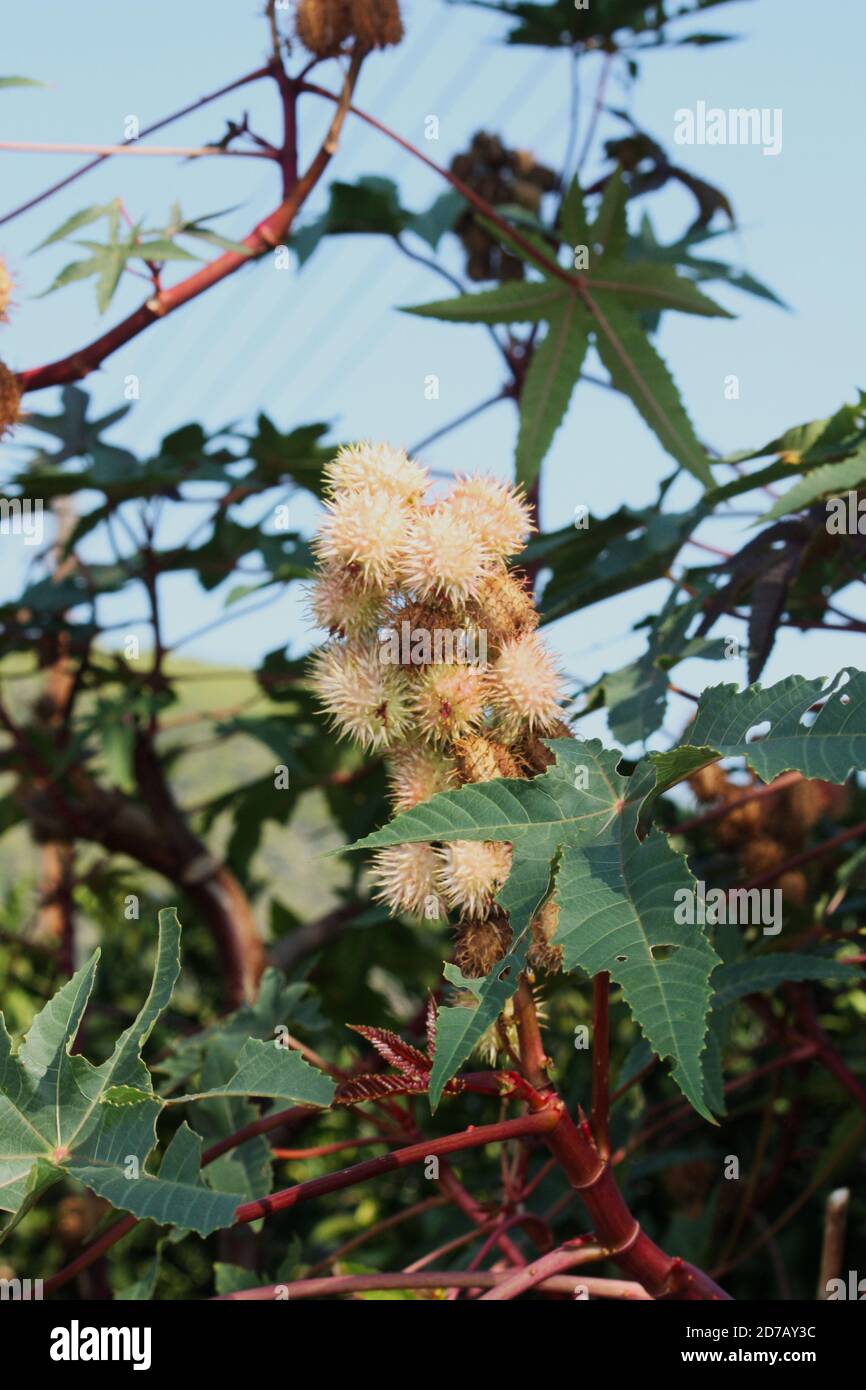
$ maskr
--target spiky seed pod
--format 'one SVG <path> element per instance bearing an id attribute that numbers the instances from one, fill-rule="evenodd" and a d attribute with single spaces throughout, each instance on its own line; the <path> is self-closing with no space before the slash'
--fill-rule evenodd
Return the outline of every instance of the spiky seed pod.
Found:
<path id="1" fill-rule="evenodd" d="M 520 772 L 517 761 L 505 745 L 480 734 L 469 734 L 454 741 L 452 749 L 462 781 L 475 783 L 492 780 L 502 777 L 520 777 Z"/>
<path id="2" fill-rule="evenodd" d="M 347 0 L 298 0 L 296 15 L 296 32 L 300 41 L 309 52 L 319 58 L 333 56 L 352 33 L 351 13 Z"/>
<path id="3" fill-rule="evenodd" d="M 7 312 L 12 294 L 13 282 L 5 261 L 0 256 L 0 322 L 8 322 Z"/>
<path id="4" fill-rule="evenodd" d="M 326 565 L 337 567 L 352 567 L 365 585 L 380 588 L 390 583 L 401 564 L 406 540 L 408 513 L 386 492 L 362 489 L 346 493 L 342 492 L 327 500 L 328 513 L 322 521 L 313 544 L 317 554 Z"/>
<path id="5" fill-rule="evenodd" d="M 486 638 L 475 623 L 467 619 L 466 613 L 443 599 L 432 598 L 421 602 L 406 602 L 401 595 L 390 604 L 382 636 L 395 663 L 416 669 L 432 664 L 485 664 L 487 657 Z"/>
<path id="6" fill-rule="evenodd" d="M 522 732 L 548 732 L 561 717 L 562 679 L 553 658 L 538 633 L 530 632 L 505 643 L 492 667 L 491 704 L 502 731 L 509 739 L 519 737 Z"/>
<path id="7" fill-rule="evenodd" d="M 562 946 L 550 944 L 559 924 L 560 907 L 555 895 L 551 895 L 532 919 L 531 924 L 532 943 L 528 957 L 533 968 L 549 974 L 557 973 L 562 970 L 563 957 Z"/>
<path id="8" fill-rule="evenodd" d="M 21 391 L 16 375 L 0 360 L 0 439 L 11 430 L 20 418 Z"/>
<path id="9" fill-rule="evenodd" d="M 470 606 L 470 613 L 478 627 L 486 630 L 490 645 L 497 646 L 538 626 L 539 617 L 526 579 L 504 570 L 484 578 L 480 583 L 477 596 Z"/>
<path id="10" fill-rule="evenodd" d="M 449 907 L 457 908 L 474 917 L 486 915 L 494 897 L 508 877 L 511 865 L 511 846 L 501 842 L 455 841 L 444 845 L 436 851 L 441 862 L 437 881 Z"/>
<path id="11" fill-rule="evenodd" d="M 323 471 L 325 489 L 331 496 L 335 493 L 364 490 L 386 493 L 406 505 L 417 503 L 423 498 L 429 484 L 427 470 L 407 456 L 403 450 L 384 444 L 362 442 L 354 445 L 341 447 L 335 459 L 326 465 Z"/>
<path id="12" fill-rule="evenodd" d="M 555 761 L 555 756 L 541 739 L 537 735 L 530 733 L 520 737 L 513 746 L 512 752 L 522 771 L 529 773 L 544 773 Z M 573 732 L 563 720 L 556 718 L 545 732 L 545 738 L 574 738 Z"/>
<path id="13" fill-rule="evenodd" d="M 493 553 L 485 546 L 468 516 L 455 514 L 447 503 L 439 503 L 426 508 L 417 514 L 406 538 L 402 556 L 401 575 L 404 586 L 422 600 L 435 596 L 446 599 L 449 603 L 459 604 L 476 597 L 482 580 L 493 570 Z"/>
<path id="14" fill-rule="evenodd" d="M 716 828 L 716 837 L 721 844 L 728 848 L 734 848 L 746 842 L 763 830 L 765 817 L 765 807 L 761 801 L 755 800 L 734 808 L 720 819 Z M 723 799 L 734 800 L 743 795 L 746 789 L 729 783 Z"/>
<path id="15" fill-rule="evenodd" d="M 378 651 L 355 644 L 333 644 L 320 650 L 313 658 L 312 686 L 321 704 L 343 736 L 347 736 L 369 749 L 374 750 L 400 741 L 412 723 L 412 710 L 410 688 L 405 676 L 399 669 L 381 662 Z"/>
<path id="16" fill-rule="evenodd" d="M 808 831 L 812 828 L 825 812 L 827 801 L 823 784 L 817 781 L 803 779 L 789 786 L 784 793 L 784 814 L 785 838 L 795 843 L 803 839 Z"/>
<path id="17" fill-rule="evenodd" d="M 453 759 L 429 745 L 414 746 L 407 744 L 393 750 L 388 759 L 391 797 L 395 811 L 404 811 L 428 800 L 435 794 L 456 785 L 456 765 Z"/>
<path id="18" fill-rule="evenodd" d="M 728 784 L 726 775 L 718 763 L 711 763 L 688 778 L 688 783 L 698 800 L 704 803 L 714 802 L 722 796 Z"/>
<path id="19" fill-rule="evenodd" d="M 491 1067 L 495 1066 L 500 1055 L 506 1057 L 510 1066 L 514 1055 L 518 1053 L 520 1045 L 513 998 L 507 1001 L 501 1014 L 480 1038 L 475 1050 L 478 1057 Z M 541 991 L 535 986 L 532 992 L 539 1024 L 546 1025 L 547 1019 L 546 1005 Z M 457 995 L 453 1001 L 455 1005 L 473 1008 L 477 1007 L 477 998 L 467 991 Z"/>
<path id="20" fill-rule="evenodd" d="M 454 959 L 458 967 L 467 978 L 478 978 L 488 975 L 499 960 L 507 953 L 512 934 L 505 914 L 494 912 L 487 919 L 481 920 L 472 918 L 461 921 L 457 926 Z"/>
<path id="21" fill-rule="evenodd" d="M 420 916 L 445 915 L 438 910 L 439 897 L 437 874 L 441 866 L 435 850 L 429 844 L 420 843 L 391 846 L 376 851 L 373 857 L 370 871 L 376 899 L 387 904 L 392 915 L 405 912 Z M 428 910 L 432 903 L 438 906 L 435 914 L 430 914 Z"/>
<path id="22" fill-rule="evenodd" d="M 381 590 L 366 587 L 350 570 L 328 568 L 320 572 L 316 580 L 306 587 L 305 596 L 307 608 L 316 625 L 327 630 L 334 636 L 356 638 L 375 635 L 384 612 L 384 598 Z"/>
<path id="23" fill-rule="evenodd" d="M 369 49 L 395 46 L 401 42 L 404 32 L 399 6 L 397 0 L 349 0 L 352 30 L 361 46 Z"/>
<path id="24" fill-rule="evenodd" d="M 455 664 L 435 664 L 423 669 L 412 683 L 413 708 L 419 732 L 430 740 L 439 742 L 466 734 L 478 725 L 483 717 L 488 697 L 488 687 L 485 669 L 478 666 Z"/>
<path id="25" fill-rule="evenodd" d="M 807 901 L 809 893 L 808 881 L 804 872 L 797 870 L 792 870 L 781 875 L 774 886 L 781 890 L 784 902 L 794 908 L 802 908 Z"/>
<path id="26" fill-rule="evenodd" d="M 787 856 L 784 846 L 778 841 L 766 835 L 760 835 L 747 841 L 742 847 L 740 858 L 741 865 L 750 879 L 770 872 L 782 864 Z"/>
<path id="27" fill-rule="evenodd" d="M 448 497 L 449 505 L 454 514 L 463 516 L 469 520 L 487 550 L 502 559 L 521 552 L 534 528 L 529 505 L 521 490 L 502 482 L 491 476 L 479 475 L 459 478 Z"/>

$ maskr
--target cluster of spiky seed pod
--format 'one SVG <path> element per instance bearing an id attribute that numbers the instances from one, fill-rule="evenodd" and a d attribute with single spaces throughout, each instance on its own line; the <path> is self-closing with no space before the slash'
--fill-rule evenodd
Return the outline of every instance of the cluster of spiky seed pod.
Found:
<path id="1" fill-rule="evenodd" d="M 399 44 L 404 34 L 398 0 L 298 0 L 296 15 L 296 33 L 303 46 L 317 58 L 333 57 L 348 40 L 354 39 L 360 48 L 367 50 L 389 47 Z"/>
<path id="2" fill-rule="evenodd" d="M 751 879 L 772 873 L 804 849 L 808 833 L 824 814 L 839 815 L 849 800 L 846 788 L 818 780 L 794 781 L 775 794 L 734 805 L 713 824 L 713 836 L 724 849 L 736 855 L 747 878 Z M 724 769 L 716 763 L 703 768 L 688 780 L 699 801 L 723 808 L 726 803 L 736 803 L 749 788 L 731 781 Z M 808 870 L 793 869 L 781 872 L 771 884 L 781 890 L 784 900 L 793 908 L 802 907 L 809 897 L 810 885 Z"/>
<path id="3" fill-rule="evenodd" d="M 0 439 L 12 428 L 19 418 L 20 410 L 21 391 L 15 374 L 0 359 Z M 0 256 L 0 323 L 7 322 L 7 312 L 11 298 L 13 283 L 4 260 Z"/>
<path id="4" fill-rule="evenodd" d="M 563 683 L 557 664 L 537 631 L 538 616 L 527 580 L 508 565 L 523 549 L 532 530 L 530 508 L 519 490 L 486 476 L 459 477 L 445 496 L 426 501 L 430 482 L 424 467 L 388 445 L 363 444 L 341 450 L 324 472 L 326 513 L 313 542 L 319 569 L 308 594 L 311 616 L 332 638 L 312 659 L 312 683 L 337 733 L 386 758 L 394 811 L 405 811 L 444 790 L 499 777 L 532 777 L 553 761 L 540 735 L 568 736 L 562 717 Z M 458 916 L 456 960 L 467 976 L 486 974 L 507 949 L 511 934 L 506 916 L 494 901 L 510 871 L 511 847 L 501 842 L 458 841 L 438 844 L 409 844 L 378 850 L 371 868 L 377 895 L 392 911 L 439 921 L 450 911 Z M 552 900 L 538 913 L 533 928 L 534 965 L 557 968 L 561 953 L 548 944 L 556 925 L 557 907 Z"/>
<path id="5" fill-rule="evenodd" d="M 534 214 L 539 212 L 543 194 L 555 190 L 560 182 L 554 171 L 539 163 L 528 150 L 508 149 L 498 136 L 480 130 L 473 137 L 468 149 L 454 157 L 450 167 L 452 172 L 490 204 L 515 204 Z M 479 222 L 473 209 L 467 207 L 455 223 L 454 230 L 462 242 L 466 253 L 466 272 L 473 281 L 522 279 L 525 274 L 525 263 L 502 247 L 499 241 Z"/>

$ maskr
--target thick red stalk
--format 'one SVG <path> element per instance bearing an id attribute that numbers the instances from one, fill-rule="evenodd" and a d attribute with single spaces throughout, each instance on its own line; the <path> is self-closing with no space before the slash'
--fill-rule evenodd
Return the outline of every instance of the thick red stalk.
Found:
<path id="1" fill-rule="evenodd" d="M 525 980 L 519 985 L 515 1008 L 521 1056 L 527 1081 L 542 1094 L 530 1106 L 553 1107 L 559 1118 L 554 1128 L 544 1134 L 544 1140 L 586 1207 L 592 1221 L 595 1238 L 629 1277 L 639 1281 L 653 1297 L 691 1300 L 724 1299 L 730 1297 L 703 1272 L 679 1258 L 669 1256 L 647 1236 L 627 1206 L 617 1184 L 609 1161 L 602 1159 L 586 1121 L 577 1126 L 547 1079 L 543 1046 L 531 991 Z"/>

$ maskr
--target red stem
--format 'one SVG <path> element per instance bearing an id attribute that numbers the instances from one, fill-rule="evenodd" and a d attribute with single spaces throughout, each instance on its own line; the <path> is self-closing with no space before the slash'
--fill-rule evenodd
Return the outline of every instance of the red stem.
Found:
<path id="1" fill-rule="evenodd" d="M 524 979 L 519 986 L 515 1004 L 515 1013 L 525 1074 L 531 1085 L 544 1092 L 534 1104 L 553 1108 L 560 1118 L 555 1127 L 545 1134 L 545 1141 L 589 1212 L 597 1241 L 628 1276 L 638 1280 L 653 1297 L 690 1300 L 725 1299 L 730 1297 L 702 1271 L 679 1258 L 669 1256 L 644 1232 L 626 1204 L 616 1182 L 610 1163 L 600 1157 L 587 1122 L 575 1125 L 562 1101 L 547 1081 L 540 1067 L 539 1056 L 543 1055 L 536 1013 L 530 989 Z"/>
<path id="2" fill-rule="evenodd" d="M 597 1148 L 601 1157 L 606 1160 L 610 1157 L 609 1126 L 610 1097 L 609 1092 L 609 975 L 602 971 L 593 979 L 593 1068 L 591 1124 Z"/>
<path id="3" fill-rule="evenodd" d="M 143 138 L 192 113 L 210 103 L 250 83 L 271 75 L 274 66 L 270 63 L 255 70 L 141 130 L 137 139 Z M 0 217 L 0 227 L 44 201 L 111 157 L 110 155 L 101 155 L 87 162 L 39 194 Z M 123 144 L 134 144 L 136 140 L 127 140 Z"/>
<path id="4" fill-rule="evenodd" d="M 325 140 L 305 172 L 297 181 L 278 207 L 242 240 L 247 253 L 227 251 L 195 273 L 168 289 L 159 291 L 125 319 L 84 348 L 54 362 L 22 372 L 19 377 L 22 393 L 82 379 L 119 348 L 158 321 L 234 273 L 251 260 L 264 254 L 283 242 L 299 209 L 328 166 L 335 150 L 346 107 L 341 104 Z M 355 82 L 363 55 L 356 52 L 346 82 L 346 93 L 350 92 Z"/>
<path id="5" fill-rule="evenodd" d="M 551 1106 L 529 1115 L 488 1125 L 478 1126 L 434 1140 L 425 1140 L 339 1171 L 300 1183 L 271 1195 L 239 1206 L 235 1218 L 236 1223 L 243 1224 L 288 1209 L 332 1192 L 342 1190 L 386 1173 L 404 1168 L 438 1155 L 444 1155 L 531 1134 L 544 1134 L 557 1124 L 557 1111 Z"/>
<path id="6" fill-rule="evenodd" d="M 492 1287 L 511 1277 L 510 1271 L 479 1271 L 447 1270 L 410 1273 L 401 1272 L 322 1277 L 285 1284 L 273 1284 L 220 1296 L 210 1301 L 256 1301 L 293 1300 L 386 1289 L 434 1289 Z M 582 1285 L 591 1297 L 631 1299 L 646 1297 L 639 1285 L 620 1280 L 555 1275 L 547 1277 L 540 1286 L 546 1291 L 572 1295 Z"/>

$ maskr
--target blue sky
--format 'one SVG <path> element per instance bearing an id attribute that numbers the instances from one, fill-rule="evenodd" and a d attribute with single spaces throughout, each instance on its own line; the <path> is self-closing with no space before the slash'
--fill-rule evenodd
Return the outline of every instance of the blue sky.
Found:
<path id="1" fill-rule="evenodd" d="M 713 249 L 768 282 L 791 307 L 789 313 L 731 290 L 710 290 L 737 318 L 725 323 L 668 314 L 659 341 L 701 436 L 721 451 L 759 444 L 793 423 L 831 413 L 862 383 L 864 189 L 858 162 L 866 9 L 834 0 L 817 10 L 805 0 L 749 0 L 709 10 L 693 27 L 738 32 L 738 44 L 648 52 L 635 87 L 613 80 L 606 95 L 696 174 L 725 189 L 734 204 L 739 228 Z M 449 293 L 435 276 L 401 257 L 384 239 L 341 237 L 325 242 L 299 275 L 266 264 L 250 267 L 124 348 L 86 383 L 99 413 L 120 404 L 127 375 L 140 377 L 142 398 L 111 438 L 141 452 L 190 419 L 213 428 L 266 410 L 281 427 L 329 419 L 336 438 L 371 437 L 409 446 L 498 388 L 499 362 L 483 330 L 409 318 L 395 309 Z M 0 139 L 119 142 L 130 114 L 145 124 L 258 65 L 267 55 L 258 0 L 226 0 L 206 6 L 151 0 L 145 14 L 102 0 L 72 7 L 20 6 L 4 44 L 3 71 L 41 78 L 48 89 L 0 92 Z M 445 165 L 481 126 L 557 166 L 568 142 L 570 71 L 568 55 L 496 43 L 504 27 L 494 15 L 434 0 L 403 0 L 408 39 L 400 49 L 368 60 L 356 100 Z M 241 235 L 278 202 L 275 171 L 263 160 L 180 161 L 118 158 L 0 231 L 0 249 L 18 278 L 17 309 L 0 342 L 3 359 L 18 369 L 60 356 L 90 339 L 138 303 L 143 285 L 131 277 L 101 320 L 89 284 L 34 299 L 70 256 L 64 247 L 27 255 L 47 233 L 80 207 L 121 194 L 132 215 L 159 220 L 176 197 L 190 214 L 237 206 L 219 225 L 229 235 Z M 568 524 L 578 503 L 603 516 L 623 503 L 648 505 L 671 464 L 628 402 L 585 383 L 579 388 L 545 465 L 542 520 L 548 530 Z M 662 604 L 669 586 L 662 582 L 566 619 L 549 631 L 571 676 L 583 682 L 634 657 L 644 644 L 630 626 Z M 183 646 L 183 653 L 223 664 L 252 663 L 284 639 L 298 653 L 310 642 L 295 590 L 277 604 Z M 753 146 L 673 146 L 675 111 L 701 101 L 711 106 L 781 108 L 784 140 L 776 158 Z M 381 135 L 350 119 L 331 176 L 346 180 L 369 173 L 396 179 L 407 206 L 425 208 L 441 190 L 441 181 Z M 425 463 L 445 472 L 512 469 L 516 412 L 504 402 L 424 452 Z M 277 136 L 278 111 L 271 84 L 264 81 L 153 136 L 158 143 L 199 144 L 220 137 L 223 118 L 247 111 L 260 134 Z M 830 674 L 848 661 L 863 665 L 858 638 L 788 634 L 779 640 L 764 679 L 789 673 Z M 0 153 L 4 209 L 18 203 L 74 167 L 69 156 Z M 219 613 L 224 593 L 203 597 L 192 579 L 167 579 L 167 641 L 175 642 Z M 676 237 L 693 215 L 689 195 L 673 187 L 647 201 L 662 239 Z M 677 677 L 686 687 L 743 677 L 742 665 L 684 664 Z M 309 96 L 302 103 L 302 147 L 311 152 L 331 115 L 327 105 Z M 586 130 L 602 57 L 590 56 L 579 65 L 580 135 Z M 728 550 L 743 544 L 750 522 L 742 519 L 714 522 L 700 536 Z M 13 593 L 26 555 L 7 538 L 2 593 Z M 195 511 L 166 512 L 162 539 L 173 544 L 191 528 Z M 305 530 L 315 524 L 315 505 L 299 498 L 292 521 Z M 135 607 L 127 599 L 105 604 L 105 619 L 124 618 Z M 440 378 L 439 400 L 425 400 L 424 381 L 433 372 Z M 599 139 L 585 174 L 591 180 L 604 167 Z M 600 139 L 625 132 L 622 123 L 605 114 Z M 34 409 L 55 410 L 56 392 L 30 397 Z M 724 381 L 733 372 L 740 380 L 739 400 L 725 399 Z M 439 141 L 424 142 L 427 116 L 439 117 Z M 688 503 L 695 489 L 684 479 L 673 500 Z M 305 214 L 313 217 L 325 198 L 320 188 Z M 320 80 L 335 88 L 338 74 L 331 64 Z M 864 612 L 856 592 L 844 597 L 850 610 Z"/>

